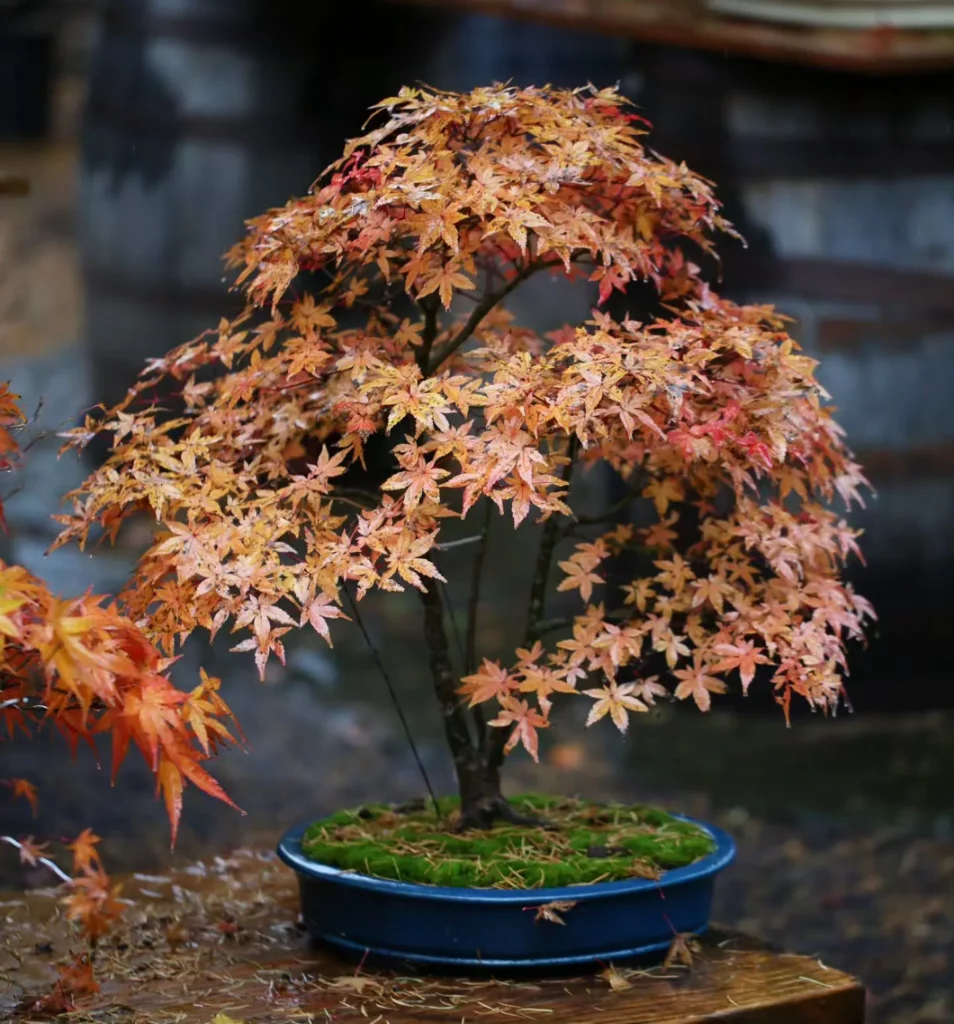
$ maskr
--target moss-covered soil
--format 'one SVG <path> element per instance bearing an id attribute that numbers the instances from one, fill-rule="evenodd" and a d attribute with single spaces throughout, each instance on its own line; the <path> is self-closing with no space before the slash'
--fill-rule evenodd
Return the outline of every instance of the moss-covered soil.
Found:
<path id="1" fill-rule="evenodd" d="M 526 889 L 590 884 L 636 877 L 657 878 L 667 870 L 685 866 L 713 852 L 716 844 L 704 831 L 655 808 L 594 803 L 558 797 L 522 796 L 509 800 L 517 814 L 545 819 L 549 828 L 502 823 L 487 831 L 454 832 L 458 803 L 454 797 L 439 801 L 440 818 L 431 804 L 396 807 L 371 805 L 335 814 L 313 824 L 305 833 L 302 848 L 308 857 L 323 864 L 375 877 L 437 886 Z"/>

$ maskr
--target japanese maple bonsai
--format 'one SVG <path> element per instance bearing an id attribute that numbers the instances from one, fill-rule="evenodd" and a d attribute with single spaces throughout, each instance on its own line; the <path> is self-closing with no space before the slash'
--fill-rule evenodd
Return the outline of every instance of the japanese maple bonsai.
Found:
<path id="1" fill-rule="evenodd" d="M 432 681 L 459 787 L 458 829 L 483 829 L 518 818 L 500 787 L 506 755 L 519 743 L 534 757 L 556 693 L 590 699 L 589 725 L 607 717 L 620 729 L 659 698 L 692 699 L 701 711 L 736 678 L 745 691 L 760 671 L 787 715 L 793 696 L 833 712 L 842 697 L 846 639 L 860 638 L 869 607 L 839 575 L 858 535 L 828 505 L 838 496 L 850 505 L 864 483 L 804 356 L 771 307 L 738 305 L 715 294 L 701 271 L 718 232 L 733 234 L 706 180 L 643 147 L 644 124 L 616 91 L 494 88 L 461 95 L 408 88 L 378 105 L 379 126 L 353 141 L 306 195 L 256 219 L 229 257 L 248 302 L 244 313 L 150 364 L 120 406 L 87 420 L 70 441 L 80 448 L 100 431 L 112 435 L 112 454 L 77 493 L 61 539 L 85 542 L 96 528 L 114 536 L 125 518 L 148 511 L 162 527 L 119 604 L 169 656 L 193 631 L 246 631 L 234 650 L 253 652 L 261 674 L 292 628 L 309 626 L 330 642 L 329 620 L 349 618 L 368 592 L 418 590 Z M 487 562 L 488 514 L 495 509 L 518 526 L 527 519 L 538 525 L 539 547 L 529 587 L 524 644 L 509 665 L 478 657 L 481 569 Z M 529 277 L 596 281 L 600 304 L 635 281 L 654 285 L 658 310 L 617 319 L 595 310 L 590 321 L 542 336 L 507 313 L 504 301 Z M 459 519 L 477 520 L 464 666 L 454 667 L 445 595 L 433 554 Z M 623 481 L 623 496 L 599 515 L 575 515 L 569 500 L 574 472 L 601 462 Z M 379 486 L 352 486 L 372 438 L 391 436 L 393 465 Z M 567 621 L 548 618 L 547 599 L 553 585 L 579 594 L 583 609 Z M 594 598 L 614 562 L 627 566 L 620 601 Z M 174 415 L 154 404 L 156 390 L 179 395 Z"/>

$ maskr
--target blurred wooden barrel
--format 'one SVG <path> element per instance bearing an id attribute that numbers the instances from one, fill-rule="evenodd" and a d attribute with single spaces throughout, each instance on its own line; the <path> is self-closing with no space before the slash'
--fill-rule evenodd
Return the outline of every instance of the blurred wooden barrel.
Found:
<path id="1" fill-rule="evenodd" d="M 706 0 L 707 6 L 713 11 L 734 16 L 801 26 L 861 30 L 889 27 L 898 29 L 921 30 L 944 29 L 954 27 L 954 3 L 949 0 Z"/>
<path id="2" fill-rule="evenodd" d="M 355 134 L 382 88 L 395 88 L 394 61 L 407 49 L 423 15 L 382 3 L 370 3 L 359 27 L 350 9 L 293 0 L 109 0 L 98 26 L 84 127 L 79 206 L 82 263 L 86 295 L 85 341 L 91 362 L 94 395 L 109 402 L 120 398 L 143 363 L 211 326 L 237 306 L 223 276 L 222 254 L 242 235 L 244 220 L 307 190 L 319 171 L 339 153 L 344 137 Z"/>

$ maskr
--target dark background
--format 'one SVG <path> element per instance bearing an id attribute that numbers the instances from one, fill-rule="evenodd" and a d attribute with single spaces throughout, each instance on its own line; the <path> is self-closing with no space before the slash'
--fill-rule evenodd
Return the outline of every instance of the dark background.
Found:
<path id="1" fill-rule="evenodd" d="M 658 800 L 723 821 L 741 840 L 742 858 L 719 896 L 721 917 L 860 972 L 872 988 L 875 1020 L 934 1022 L 954 1020 L 954 834 L 951 667 L 954 476 L 954 112 L 954 33 L 838 33 L 741 23 L 704 14 L 703 1 L 673 3 L 665 32 L 597 21 L 582 6 L 573 23 L 460 12 L 453 4 L 326 4 L 246 0 L 113 0 L 107 3 L 13 3 L 0 1 L 0 170 L 30 179 L 28 198 L 0 198 L 0 372 L 29 403 L 45 400 L 35 433 L 68 424 L 86 405 L 120 395 L 143 361 L 196 334 L 231 308 L 218 256 L 241 234 L 243 219 L 303 191 L 361 123 L 370 103 L 415 80 L 454 90 L 491 82 L 620 85 L 655 125 L 649 144 L 716 181 L 727 212 L 749 243 L 724 245 L 724 290 L 733 297 L 775 304 L 794 318 L 792 333 L 816 359 L 852 444 L 879 494 L 857 518 L 868 563 L 850 574 L 880 614 L 867 649 L 854 652 L 849 689 L 854 714 L 822 722 L 800 715 L 788 731 L 768 692 L 729 695 L 709 717 L 681 705 L 640 720 L 625 743 L 583 728 L 567 708 L 537 770 L 518 760 L 511 783 Z M 220 673 L 250 740 L 250 752 L 223 756 L 216 772 L 249 814 L 246 819 L 190 793 L 178 858 L 273 839 L 292 819 L 371 797 L 417 795 L 420 786 L 369 653 L 356 635 L 340 628 L 333 652 L 304 637 L 262 688 L 244 660 L 194 646 L 180 669 L 188 686 L 200 661 Z M 147 772 L 131 764 L 113 791 L 89 755 L 73 763 L 56 738 L 0 748 L 0 777 L 28 776 L 41 786 L 41 818 L 34 823 L 23 805 L 0 802 L 0 832 L 63 835 L 90 824 L 108 838 L 107 861 L 116 870 L 154 867 L 168 860 L 168 833 Z M 41 439 L 6 492 L 11 531 L 1 555 L 27 563 L 65 593 L 117 587 L 136 552 L 136 540 L 94 559 L 67 550 L 44 560 L 58 497 L 82 478 L 81 465 L 55 461 L 56 443 Z M 429 769 L 443 789 L 452 784 L 424 677 L 416 604 L 396 598 L 369 607 L 372 636 L 393 670 Z M 487 651 L 506 650 L 526 589 L 531 532 L 495 535 L 484 637 Z M 513 308 L 543 329 L 585 318 L 593 296 L 581 289 L 558 296 L 531 288 Z M 44 881 L 22 873 L 11 857 L 0 859 L 0 879 L 11 885 Z M 580 500 L 596 502 L 608 482 L 595 479 Z"/>

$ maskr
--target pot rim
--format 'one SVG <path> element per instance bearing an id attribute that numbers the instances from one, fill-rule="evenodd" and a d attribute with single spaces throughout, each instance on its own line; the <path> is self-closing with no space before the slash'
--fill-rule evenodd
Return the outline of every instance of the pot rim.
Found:
<path id="1" fill-rule="evenodd" d="M 591 900 L 663 888 L 668 889 L 705 878 L 725 868 L 736 858 L 736 844 L 729 834 L 716 826 L 684 815 L 672 814 L 673 818 L 697 826 L 716 841 L 716 850 L 692 864 L 667 871 L 659 880 L 637 878 L 568 886 L 517 890 L 436 886 L 383 879 L 329 866 L 310 859 L 303 854 L 301 844 L 304 833 L 320 816 L 294 826 L 285 833 L 277 847 L 277 855 L 289 867 L 308 878 L 410 899 L 452 901 L 470 903 L 535 905 L 560 900 Z"/>

